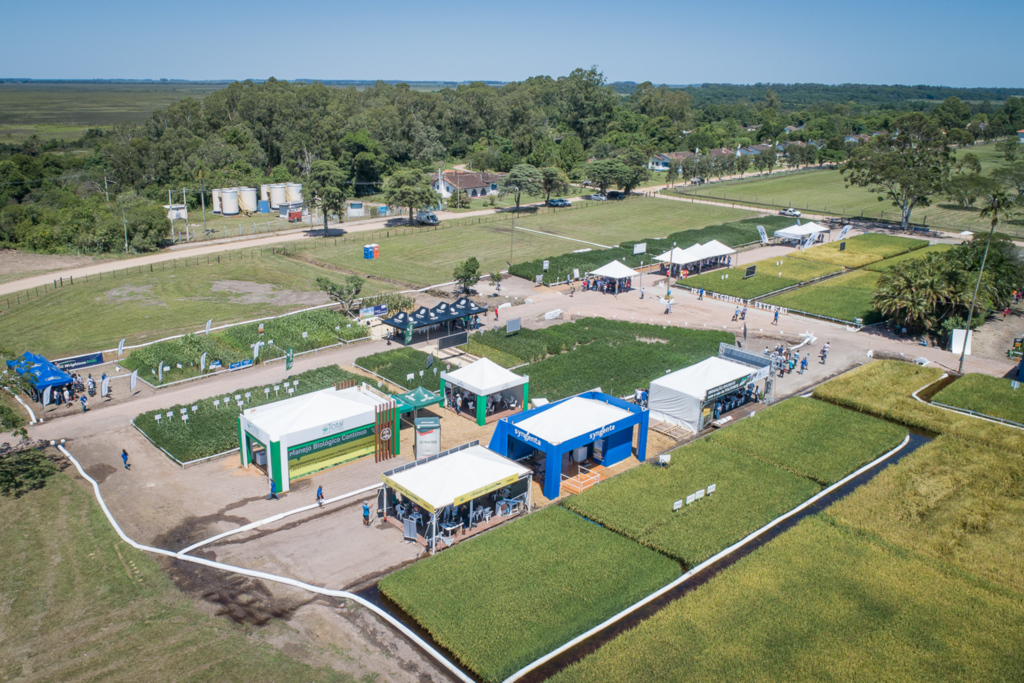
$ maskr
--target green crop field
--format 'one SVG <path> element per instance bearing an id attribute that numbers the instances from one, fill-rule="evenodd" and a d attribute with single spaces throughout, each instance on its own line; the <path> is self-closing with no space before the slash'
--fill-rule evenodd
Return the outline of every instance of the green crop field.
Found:
<path id="1" fill-rule="evenodd" d="M 234 396 L 239 396 L 245 409 L 327 388 L 347 379 L 364 379 L 336 366 L 325 366 L 294 375 L 280 382 L 237 390 L 228 395 L 213 397 L 185 405 L 176 405 L 140 414 L 134 420 L 135 426 L 157 445 L 182 463 L 239 448 L 239 429 L 238 416 L 240 411 Z M 284 385 L 284 381 L 295 383 L 291 394 Z M 182 409 L 188 416 L 187 422 L 181 419 Z M 190 410 L 194 406 L 198 407 L 196 411 Z"/>
<path id="2" fill-rule="evenodd" d="M 263 677 L 281 682 L 321 681 L 335 683 L 355 680 L 328 667 L 314 668 L 294 660 L 270 644 L 272 636 L 199 611 L 191 598 L 177 590 L 153 557 L 122 543 L 88 491 L 68 475 L 57 474 L 42 488 L 17 499 L 0 497 L 0 515 L 5 520 L 0 530 L 0 587 L 5 627 L 0 644 L 0 678 L 6 680 L 95 681 L 143 681 L 253 680 Z"/>
<path id="3" fill-rule="evenodd" d="M 757 297 L 816 278 L 843 270 L 840 266 L 787 256 L 779 258 L 767 259 L 733 268 L 717 270 L 678 281 L 679 286 L 699 288 L 712 292 L 749 299 Z M 752 265 L 756 266 L 757 270 L 754 276 L 744 279 L 745 269 Z"/>
<path id="4" fill-rule="evenodd" d="M 379 585 L 381 593 L 401 607 L 462 663 L 485 681 L 499 681 L 540 656 L 585 631 L 680 575 L 678 564 L 556 506 L 533 514 L 418 562 L 383 579 Z"/>
<path id="5" fill-rule="evenodd" d="M 647 386 L 651 377 L 662 375 L 668 369 L 677 370 L 717 354 L 720 343 L 735 343 L 734 334 L 719 331 L 697 330 L 595 318 L 586 318 L 540 330 L 524 330 L 507 337 L 502 329 L 472 336 L 467 351 L 490 359 L 509 368 L 529 361 L 528 366 L 516 371 L 530 377 L 530 396 L 556 400 L 600 386 L 604 392 L 616 395 L 631 394 L 637 386 Z"/>
<path id="6" fill-rule="evenodd" d="M 907 434 L 906 429 L 878 419 L 820 401 L 796 397 L 762 411 L 732 428 L 719 431 L 711 437 L 714 443 L 811 479 L 823 485 L 831 485 L 851 472 L 898 445 Z"/>
<path id="7" fill-rule="evenodd" d="M 871 302 L 876 289 L 879 273 L 864 271 L 856 271 L 815 284 L 768 298 L 765 303 L 837 319 L 852 323 L 859 317 L 868 325 L 882 320 L 882 316 L 873 309 Z"/>
<path id="8" fill-rule="evenodd" d="M 801 252 L 794 253 L 794 257 L 834 264 L 851 268 L 858 268 L 892 256 L 927 247 L 927 241 L 875 233 L 868 233 L 849 238 L 840 242 L 836 241 L 813 247 Z M 847 246 L 840 252 L 840 246 L 843 242 Z"/>
<path id="9" fill-rule="evenodd" d="M 967 374 L 943 389 L 933 397 L 933 401 L 954 407 L 966 409 L 986 415 L 1024 424 L 1024 393 L 1013 388 L 1009 379 L 1001 378 L 978 374 Z"/>
<path id="10" fill-rule="evenodd" d="M 428 353 L 409 347 L 403 347 L 358 358 L 355 362 L 357 366 L 386 378 L 391 383 L 409 390 L 419 387 L 435 392 L 439 390 L 440 385 L 439 372 L 454 369 L 450 364 L 439 361 L 434 363 L 432 367 L 427 368 Z M 408 380 L 409 373 L 415 376 L 413 380 Z"/>
<path id="11" fill-rule="evenodd" d="M 791 205 L 801 211 L 834 213 L 852 217 L 882 218 L 899 222 L 901 212 L 888 200 L 878 201 L 877 195 L 862 187 L 847 187 L 839 170 L 817 170 L 713 185 L 697 189 L 686 188 L 686 194 L 728 201 L 757 202 L 781 209 Z M 964 209 L 948 203 L 941 197 L 935 196 L 932 206 L 912 209 L 911 223 L 959 231 L 967 229 L 984 230 L 988 223 L 979 216 L 979 208 Z M 986 151 L 984 163 L 986 175 L 995 166 L 996 154 Z M 967 150 L 979 154 L 980 147 Z M 1021 226 L 1015 222 L 1017 232 Z"/>
<path id="12" fill-rule="evenodd" d="M 922 258 L 934 253 L 942 253 L 951 249 L 953 245 L 945 244 L 936 244 L 912 251 L 896 256 L 872 263 L 866 266 L 864 270 L 879 272 L 883 272 L 892 268 L 908 260 Z"/>
<path id="13" fill-rule="evenodd" d="M 890 681 L 951 680 L 977 681 L 1016 680 L 1024 667 L 1024 651 L 1017 645 L 1024 625 L 1024 602 L 1019 591 L 995 590 L 984 582 L 820 515 L 809 518 L 668 607 L 550 679 L 553 683 L 706 680 L 771 681 L 789 680 Z"/>

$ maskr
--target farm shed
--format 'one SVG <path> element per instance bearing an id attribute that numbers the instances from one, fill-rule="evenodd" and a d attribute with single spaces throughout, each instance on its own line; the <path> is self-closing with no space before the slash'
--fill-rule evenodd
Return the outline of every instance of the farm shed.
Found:
<path id="1" fill-rule="evenodd" d="M 382 505 L 386 519 L 390 515 L 400 521 L 407 537 L 422 535 L 428 548 L 434 550 L 439 539 L 446 545 L 451 545 L 458 530 L 485 527 L 529 510 L 532 471 L 475 443 L 409 463 L 381 474 L 384 485 Z"/>
<path id="2" fill-rule="evenodd" d="M 395 401 L 365 384 L 344 388 L 337 386 L 245 410 L 239 416 L 240 457 L 242 466 L 248 468 L 252 463 L 264 469 L 282 492 L 290 490 L 290 481 L 372 454 L 381 460 L 388 459 L 399 453 L 397 407 Z"/>
<path id="3" fill-rule="evenodd" d="M 767 377 L 769 366 L 760 369 L 720 358 L 709 358 L 701 362 L 654 380 L 650 384 L 648 406 L 654 419 L 678 425 L 697 433 L 720 415 L 716 414 L 715 405 L 720 403 L 718 413 L 737 407 L 751 398 L 749 388 L 754 382 Z"/>
<path id="4" fill-rule="evenodd" d="M 469 416 L 475 416 L 478 425 L 484 426 L 489 418 L 493 421 L 500 418 L 503 414 L 521 410 L 529 400 L 529 377 L 515 374 L 485 357 L 457 371 L 440 373 L 441 392 L 445 397 L 445 404 L 453 408 L 457 395 L 462 401 L 459 411 Z"/>
<path id="5" fill-rule="evenodd" d="M 632 453 L 634 427 L 639 426 L 637 457 L 642 462 L 645 458 L 649 414 L 641 407 L 598 391 L 590 391 L 499 420 L 489 446 L 491 450 L 517 461 L 530 461 L 539 473 L 543 472 L 545 496 L 551 500 L 558 497 L 566 467 L 589 460 L 600 466 L 611 466 L 629 457 Z"/>

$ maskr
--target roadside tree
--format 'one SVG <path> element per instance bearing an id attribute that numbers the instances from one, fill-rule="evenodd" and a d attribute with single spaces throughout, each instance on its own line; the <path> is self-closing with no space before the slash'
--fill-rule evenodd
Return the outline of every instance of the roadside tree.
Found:
<path id="1" fill-rule="evenodd" d="M 325 293 L 334 301 L 339 303 L 346 314 L 351 315 L 353 305 L 360 295 L 363 284 L 363 279 L 355 275 L 348 275 L 342 282 L 337 283 L 326 277 L 321 276 L 316 278 L 315 283 L 318 288 Z"/>
<path id="2" fill-rule="evenodd" d="M 465 261 L 457 263 L 453 271 L 453 280 L 460 284 L 463 293 L 468 293 L 471 288 L 480 280 L 480 263 L 475 257 L 471 257 Z"/>
<path id="3" fill-rule="evenodd" d="M 385 181 L 384 192 L 385 201 L 390 205 L 408 208 L 409 212 L 409 224 L 413 225 L 413 211 L 419 208 L 436 205 L 440 195 L 431 187 L 429 175 L 414 169 L 407 169 L 396 172 Z"/>
<path id="4" fill-rule="evenodd" d="M 556 167 L 550 166 L 540 169 L 541 179 L 541 186 L 546 200 L 551 198 L 551 194 L 565 194 L 571 187 L 567 178 L 562 170 Z"/>
<path id="5" fill-rule="evenodd" d="M 542 174 L 537 168 L 529 164 L 519 164 L 514 166 L 502 182 L 500 188 L 501 194 L 514 195 L 517 215 L 520 210 L 521 198 L 523 193 L 535 195 L 540 193 L 542 186 Z"/>

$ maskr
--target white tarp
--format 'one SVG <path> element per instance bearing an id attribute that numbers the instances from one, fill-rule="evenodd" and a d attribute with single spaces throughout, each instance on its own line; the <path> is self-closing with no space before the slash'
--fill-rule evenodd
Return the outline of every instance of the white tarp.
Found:
<path id="1" fill-rule="evenodd" d="M 579 397 L 573 397 L 561 402 L 554 406 L 514 424 L 514 428 L 524 430 L 551 444 L 559 444 L 589 433 L 595 432 L 619 420 L 632 416 L 632 412 L 598 400 Z"/>
<path id="2" fill-rule="evenodd" d="M 448 373 L 441 373 L 440 377 L 447 383 L 461 387 L 479 396 L 485 396 L 528 383 L 528 376 L 521 376 L 514 373 L 486 358 L 483 358 L 461 369 Z"/>
<path id="3" fill-rule="evenodd" d="M 775 237 L 786 239 L 803 239 L 810 235 L 829 232 L 829 228 L 825 227 L 813 222 L 809 222 L 802 225 L 796 225 L 783 229 L 778 230 L 773 233 Z"/>
<path id="4" fill-rule="evenodd" d="M 700 245 L 694 245 L 684 250 L 676 247 L 671 250 L 655 257 L 655 260 L 670 263 L 674 265 L 684 265 L 698 261 L 705 257 L 700 255 L 699 249 Z"/>
<path id="5" fill-rule="evenodd" d="M 339 390 L 330 388 L 278 401 L 270 404 L 243 410 L 243 426 L 255 426 L 254 435 L 258 430 L 271 441 L 281 441 L 285 435 L 303 436 L 302 432 L 319 433 L 324 436 L 374 422 L 376 406 L 388 402 L 385 398 L 362 386 Z"/>
<path id="6" fill-rule="evenodd" d="M 704 258 L 711 258 L 736 254 L 736 251 L 716 240 L 713 240 L 705 244 L 699 246 L 704 254 Z"/>
<path id="7" fill-rule="evenodd" d="M 422 501 L 431 507 L 426 511 L 431 513 L 448 506 L 464 502 L 460 498 L 474 494 L 482 495 L 494 489 L 508 484 L 530 474 L 530 470 L 481 446 L 477 445 L 447 455 L 391 475 L 382 475 L 382 480 L 387 484 Z"/>
<path id="8" fill-rule="evenodd" d="M 654 380 L 650 383 L 649 400 L 649 408 L 652 418 L 681 426 L 695 432 L 699 428 L 701 407 L 709 390 L 749 376 L 754 377 L 758 370 L 749 366 L 718 358 L 709 358 L 701 362 Z"/>
<path id="9" fill-rule="evenodd" d="M 639 273 L 617 260 L 616 260 L 591 272 L 593 276 L 610 278 L 615 279 L 620 279 L 631 278 L 638 275 Z"/>

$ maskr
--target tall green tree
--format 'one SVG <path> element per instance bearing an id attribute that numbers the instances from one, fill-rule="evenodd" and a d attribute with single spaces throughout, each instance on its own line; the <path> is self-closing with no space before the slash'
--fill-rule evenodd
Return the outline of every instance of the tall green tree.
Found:
<path id="1" fill-rule="evenodd" d="M 500 193 L 514 196 L 516 204 L 516 212 L 519 213 L 522 194 L 535 195 L 541 192 L 543 179 L 540 171 L 535 167 L 529 164 L 518 164 L 512 168 L 500 185 Z"/>
<path id="2" fill-rule="evenodd" d="M 598 186 L 602 195 L 611 186 L 621 187 L 627 182 L 630 175 L 630 170 L 620 159 L 601 159 L 588 165 L 587 174 L 590 181 Z"/>
<path id="3" fill-rule="evenodd" d="M 351 186 L 348 172 L 333 161 L 318 160 L 311 163 L 309 178 L 306 185 L 307 193 L 313 202 L 319 202 L 323 215 L 324 237 L 329 236 L 328 219 L 330 214 L 337 214 L 340 221 L 344 213 L 345 203 L 350 195 Z"/>
<path id="4" fill-rule="evenodd" d="M 316 278 L 315 283 L 318 289 L 324 292 L 334 301 L 338 302 L 346 314 L 351 314 L 355 301 L 359 298 L 364 281 L 358 275 L 349 275 L 340 283 L 335 282 L 326 277 L 321 276 Z"/>
<path id="5" fill-rule="evenodd" d="M 865 187 L 877 193 L 879 201 L 889 200 L 901 213 L 901 228 L 906 229 L 909 224 L 912 211 L 916 206 L 929 206 L 932 195 L 941 191 L 949 174 L 951 161 L 944 135 L 934 120 L 920 113 L 912 113 L 896 120 L 896 134 L 875 136 L 854 150 L 841 170 L 849 185 Z"/>
<path id="6" fill-rule="evenodd" d="M 471 257 L 465 261 L 457 263 L 453 271 L 453 279 L 461 286 L 463 293 L 467 293 L 480 279 L 480 263 L 475 257 Z"/>
<path id="7" fill-rule="evenodd" d="M 679 178 L 680 174 L 680 162 L 676 159 L 670 159 L 665 178 L 666 186 L 670 186 L 675 184 Z"/>
<path id="8" fill-rule="evenodd" d="M 413 224 L 413 211 L 419 208 L 436 205 L 440 195 L 431 187 L 429 175 L 414 169 L 398 170 L 385 181 L 384 192 L 385 201 L 391 206 L 407 207 L 409 211 L 409 225 Z"/>
<path id="9" fill-rule="evenodd" d="M 541 186 L 546 200 L 551 198 L 552 194 L 561 194 L 565 193 L 569 190 L 570 186 L 568 179 L 560 168 L 550 166 L 540 169 L 541 177 Z"/>
<path id="10" fill-rule="evenodd" d="M 623 191 L 628 194 L 643 182 L 650 178 L 650 172 L 648 166 L 650 155 L 638 147 L 630 147 L 620 152 L 617 158 L 626 167 L 627 171 L 623 178 L 622 187 Z"/>

